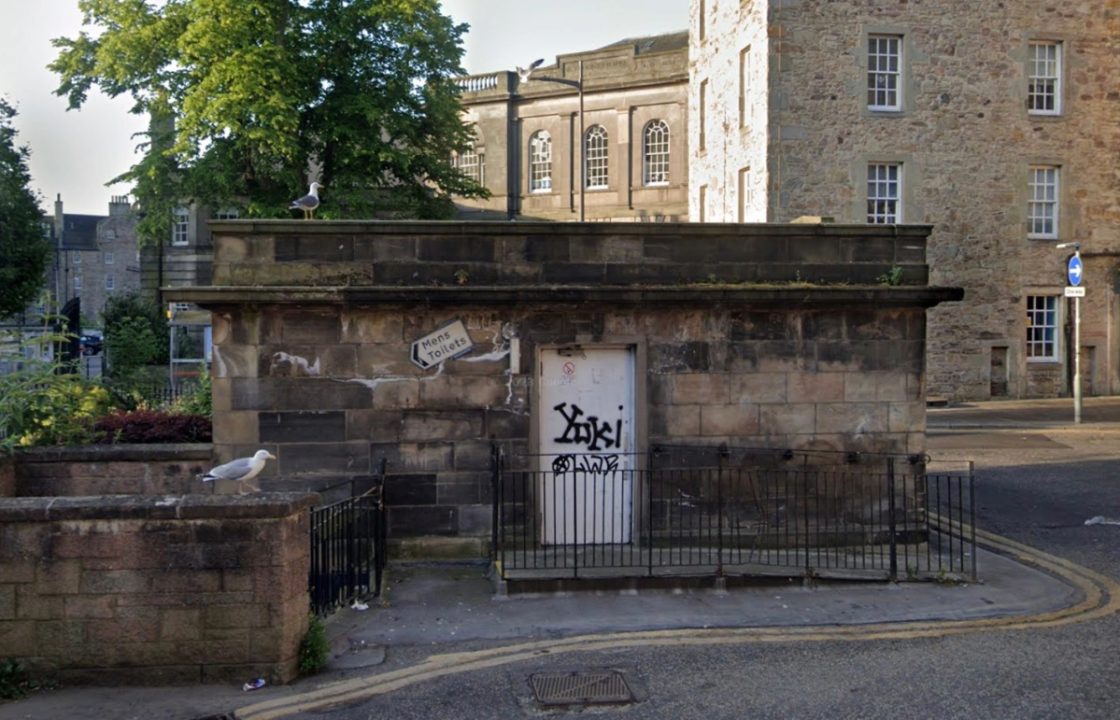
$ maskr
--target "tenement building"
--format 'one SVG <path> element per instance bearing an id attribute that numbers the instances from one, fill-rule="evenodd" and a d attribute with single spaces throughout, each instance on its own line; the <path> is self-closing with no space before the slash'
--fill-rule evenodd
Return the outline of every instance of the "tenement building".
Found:
<path id="1" fill-rule="evenodd" d="M 507 219 L 664 221 L 686 219 L 688 178 L 686 112 L 688 89 L 688 33 L 680 33 L 625 40 L 597 50 L 561 55 L 554 64 L 522 72 L 502 71 L 460 78 L 465 119 L 476 127 L 475 147 L 453 161 L 490 190 L 489 200 L 459 200 L 459 215 L 465 219 Z"/>
<path id="2" fill-rule="evenodd" d="M 927 223 L 935 227 L 927 248 L 932 284 L 963 286 L 965 302 L 930 308 L 928 331 L 928 392 L 959 399 L 1058 396 L 1071 393 L 1073 301 L 1064 296 L 1068 250 L 1055 245 L 1079 242 L 1084 263 L 1081 338 L 1082 383 L 1086 394 L 1120 393 L 1120 304 L 1117 293 L 1120 276 L 1120 177 L 1114 166 L 1120 151 L 1120 2 L 1109 0 L 1062 2 L 1015 0 L 975 3 L 860 1 L 692 0 L 690 9 L 689 188 L 690 219 L 711 222 L 788 222 L 800 216 L 825 216 L 842 223 Z"/>

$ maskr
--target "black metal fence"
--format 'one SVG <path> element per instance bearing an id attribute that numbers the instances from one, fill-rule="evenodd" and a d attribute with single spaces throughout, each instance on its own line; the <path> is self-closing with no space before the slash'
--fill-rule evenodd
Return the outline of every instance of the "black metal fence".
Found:
<path id="1" fill-rule="evenodd" d="M 331 504 L 312 509 L 310 520 L 311 564 L 309 582 L 312 611 L 320 616 L 328 614 L 338 607 L 369 595 L 380 595 L 383 571 L 386 563 L 386 523 L 383 496 L 385 464 L 382 460 L 378 474 L 363 481 L 350 480 L 351 497 Z"/>
<path id="2" fill-rule="evenodd" d="M 905 464 L 885 455 L 872 463 L 812 465 L 797 463 L 791 454 L 732 459 L 726 449 L 713 461 L 712 448 L 644 456 L 560 455 L 507 458 L 495 447 L 493 548 L 496 561 L 505 579 L 703 575 L 725 576 L 788 575 L 906 579 L 976 579 L 972 472 L 936 475 L 898 470 L 923 467 L 920 458 Z"/>

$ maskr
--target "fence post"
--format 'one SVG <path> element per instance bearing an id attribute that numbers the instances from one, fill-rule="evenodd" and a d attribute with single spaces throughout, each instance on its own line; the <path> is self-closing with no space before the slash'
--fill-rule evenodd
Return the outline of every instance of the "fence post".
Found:
<path id="1" fill-rule="evenodd" d="M 890 580 L 894 582 L 898 581 L 897 534 L 895 472 L 894 458 L 888 458 L 887 467 L 888 500 L 889 546 Z"/>
<path id="2" fill-rule="evenodd" d="M 497 442 L 492 442 L 491 449 L 491 472 L 492 494 L 492 539 L 490 553 L 490 558 L 492 563 L 496 562 L 498 558 L 499 530 L 500 495 L 501 484 L 500 477 L 501 472 L 500 461 L 500 449 Z"/>
<path id="3" fill-rule="evenodd" d="M 971 579 L 973 583 L 978 582 L 977 555 L 976 532 L 975 499 L 975 488 L 974 461 L 969 460 L 968 465 L 969 493 L 970 497 L 969 504 L 970 539 L 971 563 Z"/>

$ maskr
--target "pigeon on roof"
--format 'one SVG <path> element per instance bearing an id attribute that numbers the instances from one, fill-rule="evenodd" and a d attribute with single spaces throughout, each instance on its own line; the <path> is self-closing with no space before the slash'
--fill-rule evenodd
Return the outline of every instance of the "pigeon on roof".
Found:
<path id="1" fill-rule="evenodd" d="M 199 478 L 205 482 L 217 480 L 232 480 L 238 482 L 241 489 L 241 484 L 253 479 L 263 470 L 268 459 L 276 460 L 276 457 L 266 450 L 260 449 L 252 457 L 235 459 L 228 463 L 215 467 Z M 250 490 L 259 491 L 259 486 L 253 485 Z"/>
<path id="2" fill-rule="evenodd" d="M 298 209 L 303 211 L 305 219 L 313 219 L 314 212 L 318 207 L 320 203 L 318 195 L 318 190 L 324 186 L 316 182 L 312 182 L 308 194 L 293 201 L 289 209 Z"/>
<path id="3" fill-rule="evenodd" d="M 544 61 L 543 57 L 531 63 L 528 68 L 517 67 L 516 70 L 519 76 L 520 81 L 524 83 L 529 81 L 534 70 L 540 66 Z"/>

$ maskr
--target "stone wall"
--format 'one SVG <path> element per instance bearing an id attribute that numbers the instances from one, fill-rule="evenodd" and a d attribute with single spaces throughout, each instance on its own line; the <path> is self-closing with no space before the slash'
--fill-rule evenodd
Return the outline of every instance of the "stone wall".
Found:
<path id="1" fill-rule="evenodd" d="M 381 458 L 388 460 L 389 536 L 407 553 L 411 536 L 427 539 L 423 551 L 483 555 L 491 528 L 490 446 L 496 440 L 515 453 L 534 451 L 542 347 L 623 346 L 638 358 L 635 394 L 638 452 L 657 442 L 916 453 L 923 451 L 925 307 L 961 297 L 958 289 L 925 287 L 924 227 L 742 226 L 268 222 L 214 223 L 219 286 L 176 291 L 175 296 L 214 310 L 214 370 L 215 454 L 223 460 L 266 447 L 277 456 L 260 481 L 265 490 L 371 472 Z M 462 320 L 474 345 L 469 355 L 422 370 L 410 360 L 411 343 L 453 320 Z M 879 279 L 897 266 L 903 285 L 889 286 Z"/>
<path id="2" fill-rule="evenodd" d="M 0 500 L 0 656 L 26 663 L 36 674 L 56 677 L 67 683 L 157 684 L 235 681 L 261 676 L 280 683 L 296 676 L 298 646 L 308 626 L 307 578 L 309 570 L 308 511 L 314 495 L 265 494 L 248 497 L 178 497 L 24 498 Z"/>
<path id="3" fill-rule="evenodd" d="M 16 495 L 16 483 L 15 462 L 13 458 L 0 454 L 0 498 L 7 497 L 11 497 Z"/>
<path id="4" fill-rule="evenodd" d="M 5 495 L 23 497 L 126 495 L 180 495 L 194 493 L 210 493 L 212 488 L 197 478 L 210 467 L 212 449 L 209 444 L 181 445 L 94 445 L 74 447 L 33 448 L 19 451 L 11 466 L 11 493 L 3 493 L 4 484 L 0 479 L 0 498 Z"/>
<path id="5" fill-rule="evenodd" d="M 831 216 L 842 222 L 865 222 L 867 165 L 871 162 L 902 163 L 902 221 L 933 224 L 928 251 L 932 282 L 964 286 L 966 303 L 931 309 L 929 319 L 928 380 L 931 392 L 961 399 L 984 399 L 999 391 L 1013 397 L 1068 395 L 1071 354 L 1064 329 L 1071 312 L 1062 294 L 1066 253 L 1053 247 L 1060 242 L 1081 241 L 1085 265 L 1082 338 L 1087 390 L 1097 393 L 1120 392 L 1120 343 L 1114 330 L 1120 318 L 1117 212 L 1120 178 L 1102 158 L 1120 155 L 1120 5 L 1117 1 L 961 3 L 846 0 L 807 2 L 693 0 L 691 97 L 695 106 L 700 81 L 709 77 L 709 142 L 717 152 L 702 153 L 692 142 L 692 220 L 699 220 L 696 185 L 707 184 L 708 220 L 734 221 L 741 201 L 735 174 L 742 166 L 764 176 L 767 214 L 753 218 L 783 223 L 802 215 Z M 876 32 L 902 37 L 901 111 L 873 112 L 867 108 L 867 36 Z M 1028 44 L 1032 39 L 1061 42 L 1061 112 L 1053 116 L 1027 112 Z M 738 92 L 735 58 L 748 44 L 757 52 L 763 35 L 768 76 L 751 89 L 752 103 L 768 105 L 763 118 L 769 145 L 761 158 L 755 133 L 740 131 L 732 120 Z M 1059 167 L 1058 238 L 1028 239 L 1029 168 L 1034 164 Z M 1054 359 L 1027 359 L 1027 296 L 1059 297 L 1059 351 Z M 699 7 L 706 10 L 707 40 L 698 41 Z"/>

